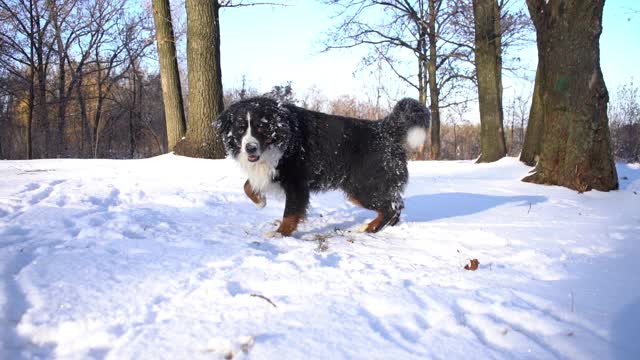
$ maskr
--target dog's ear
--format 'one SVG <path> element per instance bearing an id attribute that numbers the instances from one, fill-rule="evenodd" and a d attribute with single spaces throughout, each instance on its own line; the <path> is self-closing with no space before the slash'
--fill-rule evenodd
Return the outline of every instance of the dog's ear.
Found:
<path id="1" fill-rule="evenodd" d="M 288 124 L 290 127 L 292 124 L 292 122 L 294 115 L 291 109 L 289 108 L 293 105 L 277 101 L 279 102 L 275 103 L 274 112 L 275 112 L 279 122 Z"/>
<path id="2" fill-rule="evenodd" d="M 284 151 L 289 147 L 293 145 L 292 140 L 293 134 L 297 133 L 298 126 L 293 109 L 291 104 L 282 103 L 278 102 L 273 110 L 275 111 L 276 121 L 279 125 L 276 132 L 278 139 L 277 143 L 279 148 Z"/>
<path id="3" fill-rule="evenodd" d="M 217 116 L 211 124 L 217 132 L 221 137 L 226 148 L 227 152 L 231 152 L 233 145 L 232 126 L 234 121 L 235 113 L 232 107 L 226 109 Z"/>
<path id="4" fill-rule="evenodd" d="M 215 118 L 211 124 L 212 127 L 217 130 L 220 135 L 226 134 L 231 129 L 232 119 L 232 115 L 229 109 L 225 109 Z"/>
<path id="5" fill-rule="evenodd" d="M 276 112 L 278 117 L 283 121 L 289 122 L 289 120 L 291 116 L 291 111 L 287 108 L 285 104 L 278 102 L 276 108 Z"/>

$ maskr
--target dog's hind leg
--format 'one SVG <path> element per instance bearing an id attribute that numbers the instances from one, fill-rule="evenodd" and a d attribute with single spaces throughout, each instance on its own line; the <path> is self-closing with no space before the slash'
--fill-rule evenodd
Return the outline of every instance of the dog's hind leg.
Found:
<path id="1" fill-rule="evenodd" d="M 383 211 L 377 211 L 378 216 L 364 227 L 363 227 L 362 231 L 368 233 L 375 233 L 381 230 L 386 226 L 392 226 L 396 225 L 399 221 L 401 210 L 385 210 Z"/>
<path id="2" fill-rule="evenodd" d="M 378 216 L 373 220 L 367 224 L 363 226 L 360 230 L 362 232 L 370 233 L 374 233 L 378 231 L 383 227 L 382 222 L 383 216 L 382 212 L 377 212 Z"/>
<path id="3" fill-rule="evenodd" d="M 256 206 L 260 208 L 264 208 L 266 205 L 266 196 L 254 191 L 249 181 L 250 180 L 247 180 L 244 185 L 244 191 L 247 196 Z"/>
<path id="4" fill-rule="evenodd" d="M 376 206 L 368 202 L 364 202 L 364 203 L 354 196 L 352 195 L 348 195 L 349 200 L 356 205 L 377 212 L 377 217 L 361 229 L 361 232 L 374 233 L 379 231 L 386 226 L 394 226 L 399 222 L 401 211 L 403 207 L 402 201 L 392 202 L 383 207 Z"/>

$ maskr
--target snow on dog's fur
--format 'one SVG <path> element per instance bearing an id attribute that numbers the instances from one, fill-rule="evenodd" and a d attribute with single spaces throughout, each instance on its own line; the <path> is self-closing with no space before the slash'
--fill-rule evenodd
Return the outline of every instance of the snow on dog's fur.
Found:
<path id="1" fill-rule="evenodd" d="M 282 190 L 286 197 L 283 220 L 277 232 L 283 235 L 290 235 L 305 216 L 311 192 L 340 189 L 346 193 L 349 199 L 360 206 L 377 212 L 378 216 L 366 226 L 365 231 L 375 233 L 387 225 L 396 225 L 403 207 L 402 193 L 408 179 L 406 151 L 420 146 L 424 141 L 430 118 L 428 109 L 414 99 L 404 99 L 398 102 L 390 115 L 379 121 L 364 120 L 332 115 L 311 111 L 289 104 L 281 104 L 270 98 L 258 97 L 240 101 L 230 106 L 216 119 L 215 124 L 222 134 L 227 152 L 238 162 L 248 175 L 245 192 L 256 204 L 264 206 L 267 192 L 274 190 Z"/>

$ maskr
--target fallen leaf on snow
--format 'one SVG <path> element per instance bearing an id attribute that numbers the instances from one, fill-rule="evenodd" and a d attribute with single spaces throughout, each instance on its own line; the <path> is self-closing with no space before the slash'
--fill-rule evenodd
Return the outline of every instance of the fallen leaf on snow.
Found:
<path id="1" fill-rule="evenodd" d="M 477 270 L 479 265 L 479 261 L 476 259 L 471 259 L 470 262 L 471 263 L 466 265 L 465 264 L 464 269 L 473 271 Z"/>

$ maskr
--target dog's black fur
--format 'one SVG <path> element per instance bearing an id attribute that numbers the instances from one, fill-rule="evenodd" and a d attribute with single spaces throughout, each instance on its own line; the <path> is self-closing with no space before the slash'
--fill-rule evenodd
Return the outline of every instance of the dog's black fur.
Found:
<path id="1" fill-rule="evenodd" d="M 404 205 L 401 195 L 408 180 L 407 159 L 407 134 L 410 128 L 418 128 L 426 134 L 430 118 L 428 109 L 415 100 L 406 98 L 398 102 L 389 116 L 379 121 L 363 120 L 310 111 L 290 104 L 280 104 L 271 98 L 257 97 L 236 102 L 223 111 L 214 123 L 222 135 L 227 152 L 247 169 L 250 175 L 244 189 L 260 199 L 264 198 L 265 185 L 253 170 L 260 166 L 273 169 L 268 174 L 268 181 L 281 187 L 286 196 L 283 222 L 277 232 L 287 236 L 295 230 L 298 222 L 305 215 L 311 192 L 339 189 L 343 190 L 351 200 L 365 208 L 378 212 L 378 218 L 370 223 L 365 231 L 375 232 L 387 225 L 396 225 Z M 247 136 L 250 122 L 252 137 Z"/>

